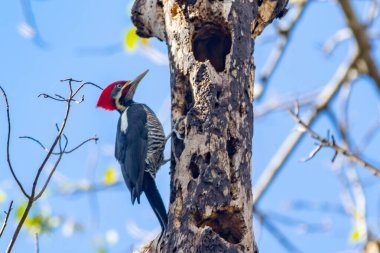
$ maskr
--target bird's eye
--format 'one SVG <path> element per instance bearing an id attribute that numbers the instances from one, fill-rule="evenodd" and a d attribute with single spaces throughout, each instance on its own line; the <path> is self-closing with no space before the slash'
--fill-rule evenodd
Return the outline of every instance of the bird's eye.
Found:
<path id="1" fill-rule="evenodd" d="M 120 83 L 116 85 L 117 88 L 121 88 L 122 86 L 122 84 Z"/>

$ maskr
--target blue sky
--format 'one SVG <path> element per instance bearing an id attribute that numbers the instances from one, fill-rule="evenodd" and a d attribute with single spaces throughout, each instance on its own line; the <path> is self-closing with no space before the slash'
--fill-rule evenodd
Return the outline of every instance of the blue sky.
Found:
<path id="1" fill-rule="evenodd" d="M 154 39 L 150 41 L 150 55 L 157 52 L 159 61 L 148 58 L 146 49 L 139 48 L 133 52 L 126 51 L 123 47 L 124 34 L 131 26 L 129 11 L 131 3 L 127 1 L 36 1 L 1 1 L 0 6 L 0 55 L 1 59 L 0 82 L 8 94 L 11 106 L 12 120 L 12 157 L 18 176 L 29 190 L 35 173 L 44 156 L 44 151 L 34 143 L 16 137 L 26 135 L 35 137 L 48 146 L 56 133 L 54 125 L 62 121 L 64 110 L 64 104 L 36 97 L 42 92 L 52 94 L 67 94 L 66 86 L 58 81 L 69 77 L 96 83 L 104 87 L 115 80 L 132 79 L 146 69 L 151 70 L 137 90 L 136 101 L 147 103 L 164 122 L 165 132 L 169 133 L 170 119 L 169 69 L 165 59 L 167 45 Z M 60 165 L 46 197 L 41 200 L 35 211 L 39 208 L 48 214 L 64 218 L 64 224 L 57 227 L 53 233 L 40 235 L 40 252 L 95 252 L 104 246 L 108 252 L 122 252 L 131 247 L 140 245 L 151 231 L 159 231 L 159 225 L 145 198 L 140 206 L 132 206 L 128 191 L 123 185 L 95 193 L 64 196 L 55 192 L 61 186 L 73 182 L 84 185 L 94 182 L 102 182 L 106 168 L 118 166 L 112 154 L 118 114 L 94 108 L 100 91 L 89 86 L 84 90 L 85 100 L 83 104 L 73 106 L 66 132 L 72 146 L 93 135 L 100 137 L 97 145 L 92 143 L 65 157 Z M 299 200 L 305 200 L 321 203 L 340 204 L 340 191 L 337 174 L 330 162 L 333 152 L 329 150 L 323 150 L 312 160 L 306 163 L 299 163 L 300 159 L 308 155 L 313 148 L 314 139 L 305 137 L 259 205 L 260 210 L 270 213 L 274 212 L 316 223 L 331 223 L 331 229 L 322 233 L 301 233 L 298 226 L 278 226 L 303 252 L 343 252 L 361 246 L 348 243 L 353 228 L 350 218 L 341 214 L 291 210 L 286 208 L 288 202 Z M 321 45 L 338 30 L 345 26 L 345 19 L 334 2 L 314 1 L 308 8 L 301 22 L 294 32 L 291 43 L 279 67 L 271 80 L 269 88 L 263 100 L 253 106 L 258 107 L 268 99 L 289 94 L 299 95 L 324 86 L 347 55 L 353 41 L 344 42 L 329 56 L 322 54 Z M 285 110 L 259 119 L 255 123 L 253 153 L 253 185 L 279 146 L 294 126 L 294 121 Z M 360 78 L 354 85 L 349 108 L 352 139 L 360 140 L 370 125 L 379 119 L 378 91 L 368 78 Z M 5 210 L 10 200 L 14 200 L 17 207 L 22 201 L 22 197 L 11 177 L 5 161 L 6 115 L 2 98 L 0 106 L 0 190 L 6 193 L 6 198 L 0 205 L 0 210 Z M 370 224 L 379 237 L 379 218 L 378 214 L 380 184 L 361 168 L 357 169 L 364 182 L 369 182 L 365 189 Z M 254 55 L 258 74 L 262 69 L 275 43 L 262 43 L 275 32 L 269 27 L 257 42 Z M 265 229 L 255 229 L 258 236 L 258 243 L 262 252 L 286 252 Z M 162 167 L 156 179 L 164 200 L 168 204 L 169 192 L 168 165 Z M 33 252 L 34 239 L 24 230 L 18 239 L 14 252 Z M 366 156 L 372 162 L 379 157 L 380 136 L 376 136 L 366 150 Z M 321 116 L 313 128 L 323 135 L 329 130 L 335 131 L 325 114 Z M 14 217 L 0 243 L 0 252 L 5 250 L 14 227 Z M 63 236 L 65 224 L 67 229 L 71 223 L 81 224 L 83 229 L 68 236 Z M 368 1 L 355 1 L 356 11 L 361 14 L 365 11 Z M 38 33 L 33 37 L 25 24 L 34 22 L 38 25 Z M 114 244 L 105 241 L 105 237 L 116 232 L 119 238 Z M 31 4 L 34 17 L 22 6 L 22 2 Z M 380 56 L 378 39 L 374 44 L 375 55 Z M 333 102 L 333 108 L 338 110 L 340 104 Z"/>

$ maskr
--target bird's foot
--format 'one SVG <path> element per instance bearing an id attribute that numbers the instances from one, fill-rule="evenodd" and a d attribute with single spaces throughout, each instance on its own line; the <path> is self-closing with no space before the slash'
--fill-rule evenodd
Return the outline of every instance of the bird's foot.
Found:
<path id="1" fill-rule="evenodd" d="M 167 164 L 166 163 L 171 161 L 170 157 L 169 159 L 165 159 L 161 162 L 160 166 Z"/>

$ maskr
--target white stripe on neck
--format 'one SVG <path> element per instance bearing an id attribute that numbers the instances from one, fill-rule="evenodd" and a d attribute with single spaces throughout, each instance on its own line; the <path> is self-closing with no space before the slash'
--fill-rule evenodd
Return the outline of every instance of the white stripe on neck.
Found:
<path id="1" fill-rule="evenodd" d="M 127 111 L 129 107 L 127 107 L 123 112 L 121 116 L 121 123 L 120 128 L 121 126 L 121 131 L 125 134 L 127 132 L 128 124 Z"/>

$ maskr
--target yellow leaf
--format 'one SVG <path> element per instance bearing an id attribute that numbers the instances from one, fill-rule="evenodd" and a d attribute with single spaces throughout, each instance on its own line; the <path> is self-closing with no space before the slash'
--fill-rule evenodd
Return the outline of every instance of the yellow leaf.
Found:
<path id="1" fill-rule="evenodd" d="M 357 211 L 355 211 L 354 214 L 354 218 L 357 220 L 362 220 L 363 218 L 363 216 L 361 212 Z"/>
<path id="2" fill-rule="evenodd" d="M 22 215 L 23 215 L 27 205 L 27 203 L 28 202 L 24 201 L 17 207 L 16 215 L 16 219 L 19 220 L 21 219 Z"/>
<path id="3" fill-rule="evenodd" d="M 111 167 L 109 167 L 105 172 L 104 176 L 104 180 L 105 184 L 109 185 L 115 183 L 117 180 L 118 176 L 115 168 Z"/>
<path id="4" fill-rule="evenodd" d="M 99 248 L 97 252 L 98 253 L 106 253 L 106 252 L 105 248 Z"/>
<path id="5" fill-rule="evenodd" d="M 6 199 L 6 193 L 1 190 L 0 191 L 0 203 L 4 202 Z"/>
<path id="6" fill-rule="evenodd" d="M 138 36 L 136 33 L 136 29 L 137 28 L 133 27 L 132 28 L 128 30 L 125 36 L 125 43 L 127 50 L 134 50 L 135 48 L 139 37 Z"/>
<path id="7" fill-rule="evenodd" d="M 360 232 L 358 229 L 356 229 L 351 233 L 350 240 L 351 242 L 356 243 L 360 238 L 361 237 Z"/>
<path id="8" fill-rule="evenodd" d="M 148 45 L 149 43 L 149 39 L 147 38 L 141 38 L 141 43 L 144 45 Z"/>

